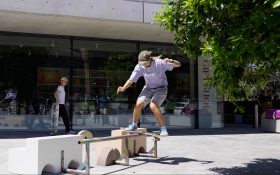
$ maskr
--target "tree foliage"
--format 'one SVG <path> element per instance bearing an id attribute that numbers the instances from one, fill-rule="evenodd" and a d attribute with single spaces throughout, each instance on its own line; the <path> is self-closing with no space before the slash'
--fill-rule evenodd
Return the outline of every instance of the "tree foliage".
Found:
<path id="1" fill-rule="evenodd" d="M 219 93 L 225 97 L 225 99 L 233 102 L 252 98 L 257 89 L 261 89 L 269 82 L 271 75 L 279 72 L 280 64 L 280 0 L 184 0 L 167 0 L 162 12 L 156 13 L 156 21 L 166 29 L 174 32 L 176 45 L 186 54 L 192 57 L 203 55 L 211 55 L 211 59 L 213 66 L 214 75 L 207 80 L 207 84 L 218 89 Z"/>

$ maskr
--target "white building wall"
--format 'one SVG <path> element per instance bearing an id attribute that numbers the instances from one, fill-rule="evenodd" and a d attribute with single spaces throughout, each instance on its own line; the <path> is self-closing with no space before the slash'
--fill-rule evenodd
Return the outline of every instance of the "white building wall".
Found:
<path id="1" fill-rule="evenodd" d="M 71 16 L 89 18 L 96 18 L 101 19 L 116 20 L 138 22 L 144 22 L 151 23 L 153 20 L 153 15 L 158 11 L 160 11 L 162 4 L 158 1 L 146 0 L 148 1 L 126 0 L 0 0 L 0 10 L 4 11 L 21 12 L 40 14 Z"/>

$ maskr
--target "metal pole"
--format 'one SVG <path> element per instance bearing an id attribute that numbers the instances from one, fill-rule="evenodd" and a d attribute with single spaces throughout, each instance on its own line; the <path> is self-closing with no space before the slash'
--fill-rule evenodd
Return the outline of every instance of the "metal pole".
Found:
<path id="1" fill-rule="evenodd" d="M 157 158 L 157 138 L 154 138 L 154 148 L 153 152 L 154 158 Z"/>
<path id="2" fill-rule="evenodd" d="M 64 167 L 64 150 L 61 150 L 61 172 L 64 172 L 65 168 Z"/>
<path id="3" fill-rule="evenodd" d="M 259 120 L 258 113 L 258 105 L 255 105 L 255 128 L 258 129 L 258 118 Z"/>
<path id="4" fill-rule="evenodd" d="M 66 173 L 75 174 L 87 174 L 84 170 L 80 170 L 70 169 L 66 169 L 65 171 Z"/>
<path id="5" fill-rule="evenodd" d="M 125 160 L 125 165 L 129 165 L 129 152 L 128 141 L 128 137 L 126 137 L 125 140 L 125 147 L 126 151 Z"/>
<path id="6" fill-rule="evenodd" d="M 199 111 L 199 92 L 198 88 L 195 88 L 195 97 L 196 101 L 195 104 L 196 106 L 194 118 L 195 120 L 195 124 L 194 129 L 199 129 L 200 126 L 199 125 L 200 114 Z M 194 65 L 194 71 L 195 69 L 194 76 L 194 83 L 196 86 L 194 87 L 199 86 L 198 77 L 199 73 L 198 64 L 198 54 L 196 53 Z"/>
<path id="7" fill-rule="evenodd" d="M 139 90 L 140 85 L 140 81 L 138 81 L 136 85 L 135 92 L 136 93 L 140 94 L 138 93 L 140 93 L 140 88 Z M 140 41 L 137 41 L 137 53 L 140 53 Z M 141 126 L 141 120 L 140 119 L 142 118 L 139 118 L 137 125 L 139 129 Z M 143 13 L 144 11 L 144 2 L 141 3 L 143 3 L 142 5 L 143 9 Z M 144 12 L 143 14 L 143 23 L 144 21 Z"/>
<path id="8" fill-rule="evenodd" d="M 86 174 L 89 175 L 90 175 L 90 143 L 86 143 Z"/>
<path id="9" fill-rule="evenodd" d="M 134 137 L 138 137 L 142 135 L 140 134 L 133 134 L 129 135 L 118 136 L 104 137 L 100 138 L 86 139 L 81 140 L 77 143 L 82 144 L 84 144 L 96 142 L 99 142 L 111 140 L 115 140 L 127 138 Z"/>
<path id="10" fill-rule="evenodd" d="M 73 95 L 73 56 L 74 58 L 73 51 L 74 47 L 73 46 L 73 36 L 71 36 L 70 39 L 70 48 L 71 46 L 70 51 L 71 51 L 70 54 L 70 72 L 69 70 L 70 76 L 70 90 L 69 95 L 70 93 L 69 106 L 69 111 L 70 125 L 70 129 L 73 130 L 73 97 L 72 99 Z"/>
<path id="11" fill-rule="evenodd" d="M 137 152 L 136 149 L 136 140 L 133 140 L 133 152 L 134 156 L 137 155 L 139 154 L 135 152 Z"/>

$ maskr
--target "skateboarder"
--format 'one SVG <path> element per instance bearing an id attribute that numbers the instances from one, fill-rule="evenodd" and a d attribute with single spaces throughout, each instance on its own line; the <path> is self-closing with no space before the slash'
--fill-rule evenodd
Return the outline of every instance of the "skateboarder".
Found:
<path id="1" fill-rule="evenodd" d="M 61 80 L 61 84 L 58 86 L 56 91 L 54 95 L 56 100 L 56 105 L 59 105 L 59 116 L 61 116 L 64 123 L 66 132 L 69 134 L 74 134 L 76 133 L 72 130 L 70 130 L 70 122 L 68 114 L 66 109 L 65 100 L 65 90 L 64 88 L 68 83 L 69 82 L 67 78 L 66 77 L 62 77 Z"/>
<path id="2" fill-rule="evenodd" d="M 180 67 L 181 63 L 175 60 L 167 58 L 163 59 L 163 60 L 158 57 L 153 57 L 151 51 L 141 51 L 138 57 L 138 63 L 135 67 L 130 77 L 124 85 L 118 88 L 117 93 L 123 92 L 128 88 L 134 83 L 136 83 L 141 76 L 144 76 L 146 86 L 143 87 L 142 91 L 137 99 L 133 114 L 133 123 L 128 126 L 125 130 L 137 130 L 137 124 L 140 118 L 141 114 L 141 110 L 150 102 L 150 108 L 154 115 L 160 125 L 160 136 L 168 136 L 168 133 L 165 124 L 164 118 L 162 114 L 159 109 L 160 105 L 162 104 L 165 99 L 167 95 L 167 88 L 168 84 L 167 79 L 165 72 L 173 70 L 174 67 Z"/>

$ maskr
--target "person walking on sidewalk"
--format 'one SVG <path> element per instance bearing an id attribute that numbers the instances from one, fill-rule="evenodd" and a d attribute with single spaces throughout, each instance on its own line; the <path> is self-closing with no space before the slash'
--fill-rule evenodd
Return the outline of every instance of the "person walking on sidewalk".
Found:
<path id="1" fill-rule="evenodd" d="M 59 116 L 62 117 L 63 122 L 65 126 L 66 133 L 70 134 L 74 134 L 76 133 L 72 130 L 70 130 L 70 122 L 68 114 L 65 103 L 65 98 L 66 94 L 65 91 L 65 87 L 68 83 L 69 82 L 67 78 L 66 77 L 62 77 L 61 80 L 61 84 L 58 86 L 56 91 L 54 95 L 56 100 L 56 104 L 59 105 Z"/>
<path id="2" fill-rule="evenodd" d="M 165 99 L 167 95 L 167 89 L 168 83 L 167 78 L 165 72 L 173 70 L 174 67 L 180 67 L 181 63 L 175 60 L 167 58 L 161 59 L 158 57 L 153 57 L 151 51 L 143 50 L 138 56 L 138 63 L 135 67 L 130 77 L 123 86 L 118 87 L 117 92 L 118 93 L 124 92 L 128 88 L 134 83 L 136 83 L 141 76 L 143 76 L 145 80 L 145 85 L 142 90 L 137 100 L 133 113 L 133 123 L 128 126 L 125 130 L 129 130 L 129 131 L 137 129 L 137 124 L 140 118 L 141 114 L 141 110 L 150 102 L 150 108 L 158 122 L 161 128 L 160 133 L 161 136 L 168 136 L 168 133 L 165 124 L 164 118 L 162 114 L 159 109 L 160 105 L 162 104 Z"/>

